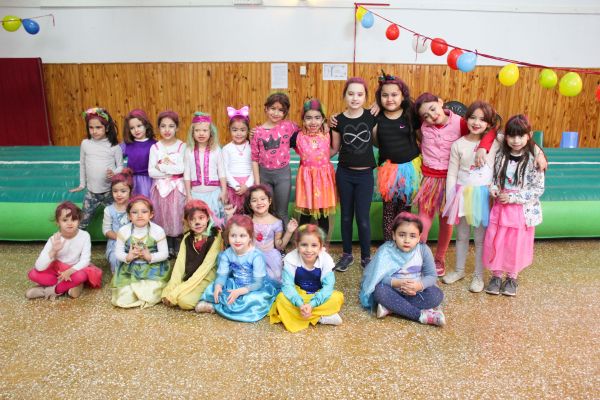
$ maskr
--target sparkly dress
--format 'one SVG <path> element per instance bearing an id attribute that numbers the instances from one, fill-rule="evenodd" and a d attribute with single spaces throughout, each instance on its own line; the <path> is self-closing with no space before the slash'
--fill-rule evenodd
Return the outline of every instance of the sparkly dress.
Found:
<path id="1" fill-rule="evenodd" d="M 103 227 L 109 223 L 111 228 L 107 229 L 116 233 L 119 232 L 120 228 L 129 223 L 129 219 L 126 211 L 120 212 L 116 210 L 114 203 L 107 207 L 106 207 L 104 212 L 105 216 Z M 109 262 L 111 270 L 114 273 L 120 262 L 116 257 L 115 250 L 116 240 L 112 239 L 108 239 L 107 242 L 106 253 L 106 257 Z"/>
<path id="2" fill-rule="evenodd" d="M 322 133 L 312 134 L 303 131 L 298 134 L 296 142 L 296 151 L 300 157 L 300 165 L 298 169 L 296 181 L 296 211 L 306 215 L 311 215 L 316 218 L 335 213 L 337 198 L 335 188 L 335 171 L 330 161 L 330 135 Z"/>
<path id="3" fill-rule="evenodd" d="M 230 247 L 220 254 L 218 264 L 217 279 L 207 287 L 201 299 L 214 305 L 216 313 L 228 319 L 243 322 L 255 322 L 265 317 L 268 313 L 279 291 L 266 276 L 266 265 L 262 253 L 254 247 L 243 255 L 236 254 Z M 247 287 L 250 291 L 246 294 L 240 296 L 231 304 L 227 304 L 227 298 L 231 290 Z M 222 291 L 219 297 L 219 303 L 214 302 L 214 289 L 216 284 L 222 285 Z"/>
<path id="4" fill-rule="evenodd" d="M 266 262 L 267 276 L 280 286 L 282 279 L 282 274 L 283 262 L 281 252 L 275 248 L 274 242 L 276 233 L 283 233 L 283 225 L 281 220 L 277 219 L 274 223 L 268 224 L 253 223 L 254 229 L 254 244 L 262 253 Z"/>

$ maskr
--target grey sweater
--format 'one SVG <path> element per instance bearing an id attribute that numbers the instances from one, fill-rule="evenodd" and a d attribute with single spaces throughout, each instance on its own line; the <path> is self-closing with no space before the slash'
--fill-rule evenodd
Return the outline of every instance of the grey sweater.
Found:
<path id="1" fill-rule="evenodd" d="M 81 144 L 80 151 L 80 186 L 85 187 L 92 193 L 105 193 L 111 190 L 110 181 L 107 176 L 107 169 L 111 169 L 115 173 L 121 172 L 123 168 L 123 157 L 121 147 L 118 145 L 112 146 L 108 139 L 107 138 L 100 140 L 88 139 L 84 139 Z"/>

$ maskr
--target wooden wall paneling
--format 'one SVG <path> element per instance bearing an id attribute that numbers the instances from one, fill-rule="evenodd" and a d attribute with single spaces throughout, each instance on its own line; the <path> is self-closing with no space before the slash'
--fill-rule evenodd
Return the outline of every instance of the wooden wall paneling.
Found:
<path id="1" fill-rule="evenodd" d="M 128 64 L 44 64 L 45 84 L 54 145 L 78 145 L 85 136 L 85 125 L 80 113 L 89 107 L 100 106 L 109 109 L 121 132 L 124 115 L 133 108 L 144 108 L 154 124 L 159 111 L 172 109 L 180 114 L 181 122 L 178 137 L 185 140 L 193 111 L 199 110 L 211 113 L 216 123 L 222 145 L 229 140 L 228 125 L 225 108 L 229 105 L 237 108 L 248 104 L 251 109 L 251 122 L 253 126 L 264 122 L 263 104 L 267 96 L 275 90 L 270 90 L 270 63 L 132 63 Z M 459 100 L 467 104 L 480 98 L 491 103 L 506 121 L 508 117 L 517 113 L 524 113 L 528 115 L 535 130 L 544 130 L 546 147 L 558 147 L 563 130 L 580 131 L 580 147 L 600 147 L 600 103 L 593 98 L 600 77 L 592 75 L 581 75 L 584 83 L 583 93 L 573 98 L 564 97 L 555 89 L 542 89 L 537 82 L 540 69 L 520 67 L 520 80 L 512 87 L 504 87 L 497 81 L 498 67 L 478 67 L 471 73 L 450 70 L 446 65 L 357 64 L 357 75 L 365 78 L 369 86 L 368 105 L 373 102 L 381 69 L 406 81 L 414 98 L 426 90 L 447 100 Z M 300 124 L 301 106 L 307 97 L 317 97 L 323 102 L 329 114 L 341 112 L 344 108 L 342 93 L 344 81 L 322 81 L 322 63 L 289 63 L 289 89 L 283 91 L 289 94 L 291 102 L 290 118 Z M 300 65 L 307 65 L 307 76 L 299 76 Z"/>

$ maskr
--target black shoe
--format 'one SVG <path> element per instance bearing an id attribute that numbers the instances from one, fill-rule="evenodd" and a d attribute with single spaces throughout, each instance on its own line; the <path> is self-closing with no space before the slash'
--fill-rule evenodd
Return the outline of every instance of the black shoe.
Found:
<path id="1" fill-rule="evenodd" d="M 352 254 L 348 253 L 343 253 L 341 257 L 337 263 L 336 264 L 334 268 L 335 271 L 343 272 L 347 271 L 350 266 L 354 261 Z"/>
<path id="2" fill-rule="evenodd" d="M 363 269 L 370 263 L 371 259 L 370 257 L 363 257 L 365 258 L 361 258 L 361 266 Z"/>

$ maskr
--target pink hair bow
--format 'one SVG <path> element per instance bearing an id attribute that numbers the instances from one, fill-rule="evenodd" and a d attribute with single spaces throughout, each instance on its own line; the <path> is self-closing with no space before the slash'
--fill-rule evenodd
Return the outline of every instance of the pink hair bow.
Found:
<path id="1" fill-rule="evenodd" d="M 243 106 L 241 109 L 237 110 L 235 108 L 228 106 L 227 109 L 227 113 L 229 118 L 232 119 L 233 117 L 240 116 L 247 119 L 249 114 L 249 106 Z"/>

